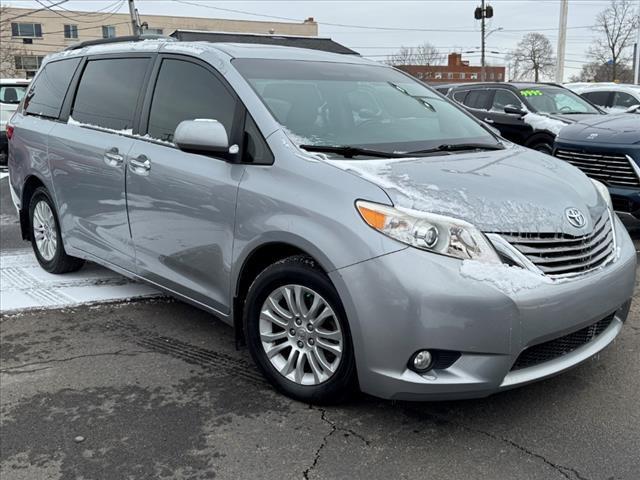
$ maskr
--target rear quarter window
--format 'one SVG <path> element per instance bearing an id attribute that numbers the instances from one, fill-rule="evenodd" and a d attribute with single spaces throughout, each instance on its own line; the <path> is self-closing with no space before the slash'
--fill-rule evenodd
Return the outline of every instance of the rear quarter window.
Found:
<path id="1" fill-rule="evenodd" d="M 74 58 L 72 59 L 50 62 L 46 64 L 37 76 L 33 83 L 25 101 L 24 110 L 26 114 L 35 115 L 56 119 L 59 117 L 61 108 L 71 80 L 80 62 L 80 58 Z"/>

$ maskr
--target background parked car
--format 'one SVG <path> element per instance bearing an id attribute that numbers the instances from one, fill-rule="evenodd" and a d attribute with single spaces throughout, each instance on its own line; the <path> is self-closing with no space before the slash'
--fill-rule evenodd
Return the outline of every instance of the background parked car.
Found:
<path id="1" fill-rule="evenodd" d="M 555 142 L 554 155 L 576 166 L 589 176 L 603 183 L 609 188 L 614 208 L 629 230 L 640 233 L 640 115 L 609 115 L 609 116 L 587 120 L 568 126 L 561 131 Z"/>
<path id="2" fill-rule="evenodd" d="M 5 129 L 8 121 L 14 113 L 23 97 L 26 92 L 29 80 L 19 79 L 0 79 L 0 166 L 7 166 L 7 141 Z"/>
<path id="3" fill-rule="evenodd" d="M 515 143 L 540 151 L 551 154 L 555 137 L 564 126 L 592 115 L 602 115 L 603 111 L 570 90 L 556 84 L 524 83 L 474 83 L 439 86 L 438 90 L 464 106 L 474 116 L 498 129 L 503 137 Z"/>
<path id="4" fill-rule="evenodd" d="M 581 95 L 592 103 L 605 110 L 611 112 L 626 112 L 632 107 L 640 105 L 640 86 L 629 84 L 605 83 L 579 83 L 577 84 L 567 84 L 566 87 Z"/>

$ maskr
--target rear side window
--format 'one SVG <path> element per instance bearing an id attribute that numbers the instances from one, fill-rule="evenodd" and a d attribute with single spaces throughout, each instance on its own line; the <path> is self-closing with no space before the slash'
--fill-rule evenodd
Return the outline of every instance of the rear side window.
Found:
<path id="1" fill-rule="evenodd" d="M 477 109 L 488 110 L 489 109 L 490 99 L 492 94 L 492 90 L 471 90 L 466 97 L 463 104 L 471 108 Z"/>
<path id="2" fill-rule="evenodd" d="M 57 119 L 59 115 L 68 87 L 77 67 L 80 62 L 80 58 L 65 60 L 47 63 L 34 81 L 25 102 L 24 109 L 27 114 L 36 115 Z"/>
<path id="3" fill-rule="evenodd" d="M 235 114 L 236 102 L 234 98 L 221 81 L 209 71 L 201 66 L 184 60 L 165 59 L 162 64 L 155 87 L 149 117 L 148 132 L 149 136 L 161 140 L 171 142 L 177 125 L 183 120 L 206 119 L 214 119 L 220 122 L 226 129 L 230 137 Z"/>
<path id="4" fill-rule="evenodd" d="M 88 61 L 79 84 L 71 114 L 73 120 L 85 124 L 121 131 L 132 130 L 137 103 L 140 95 L 143 90 L 143 83 L 149 60 L 145 58 L 119 58 Z"/>
<path id="5" fill-rule="evenodd" d="M 624 92 L 615 92 L 614 94 L 612 107 L 617 108 L 621 108 L 626 109 L 631 107 L 640 103 L 636 98 L 629 94 Z"/>
<path id="6" fill-rule="evenodd" d="M 602 91 L 598 92 L 588 92 L 581 95 L 594 104 L 602 107 L 606 107 L 609 95 L 609 91 Z"/>

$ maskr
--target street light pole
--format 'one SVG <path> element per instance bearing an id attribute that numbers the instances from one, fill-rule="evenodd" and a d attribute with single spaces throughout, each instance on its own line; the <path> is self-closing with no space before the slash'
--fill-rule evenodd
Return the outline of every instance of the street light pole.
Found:
<path id="1" fill-rule="evenodd" d="M 485 47 L 486 41 L 485 28 L 486 18 L 493 18 L 493 7 L 485 5 L 485 0 L 481 0 L 481 6 L 476 8 L 474 12 L 474 16 L 476 20 L 481 20 L 481 81 L 485 81 L 485 70 L 486 72 L 485 65 L 486 65 L 485 58 Z"/>
<path id="2" fill-rule="evenodd" d="M 481 81 L 484 82 L 486 78 L 485 59 L 485 47 L 486 43 L 485 30 L 485 0 L 482 0 L 481 5 L 482 12 L 481 27 Z"/>
<path id="3" fill-rule="evenodd" d="M 568 5 L 568 0 L 561 0 L 560 10 L 559 31 L 557 49 L 557 54 L 556 77 L 555 76 L 556 83 L 562 83 L 564 80 L 564 67 L 565 61 L 566 39 L 567 27 Z"/>
<path id="4" fill-rule="evenodd" d="M 636 84 L 640 84 L 640 5 L 638 11 L 638 29 L 636 38 L 635 53 L 635 62 L 634 83 Z"/>

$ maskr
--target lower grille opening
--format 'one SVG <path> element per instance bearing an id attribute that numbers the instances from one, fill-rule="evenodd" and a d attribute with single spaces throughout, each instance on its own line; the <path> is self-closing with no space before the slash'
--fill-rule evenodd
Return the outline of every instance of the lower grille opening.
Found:
<path id="1" fill-rule="evenodd" d="M 529 347 L 520 354 L 511 369 L 513 371 L 535 366 L 555 359 L 563 356 L 590 342 L 605 331 L 613 321 L 615 314 L 612 314 L 593 324 L 575 332 L 553 340 Z"/>
<path id="2" fill-rule="evenodd" d="M 443 350 L 430 350 L 434 358 L 432 369 L 440 370 L 445 369 L 450 367 L 461 357 L 461 353 L 457 351 Z"/>

